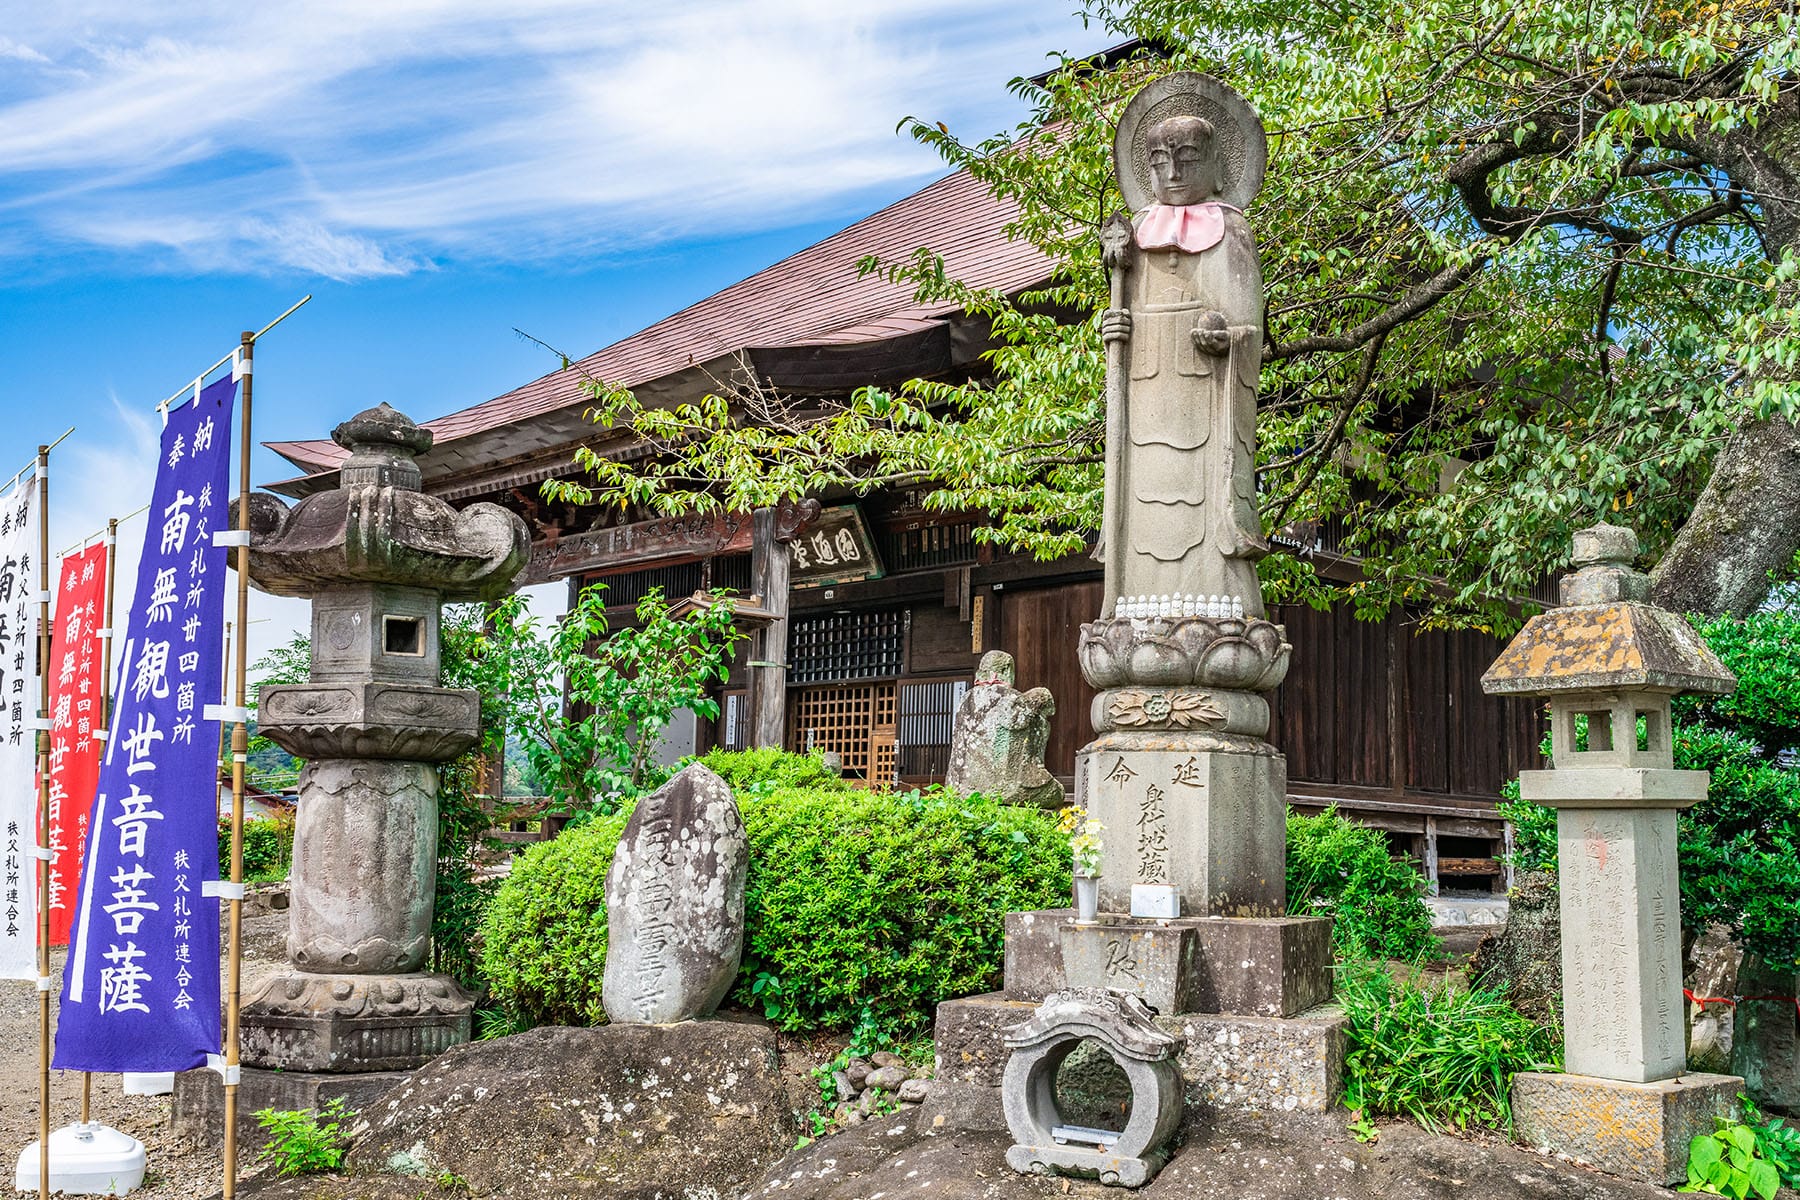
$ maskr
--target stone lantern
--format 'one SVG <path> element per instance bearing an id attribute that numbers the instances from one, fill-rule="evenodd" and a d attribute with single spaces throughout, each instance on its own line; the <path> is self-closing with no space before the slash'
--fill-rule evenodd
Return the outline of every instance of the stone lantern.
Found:
<path id="1" fill-rule="evenodd" d="M 1621 1174 L 1661 1183 L 1684 1177 L 1688 1139 L 1713 1129 L 1712 1115 L 1726 1113 L 1743 1081 L 1733 1077 L 1687 1073 L 1676 813 L 1706 797 L 1708 773 L 1673 769 L 1670 698 L 1684 692 L 1727 694 L 1737 683 L 1683 617 L 1648 604 L 1648 577 L 1632 567 L 1639 545 L 1631 529 L 1600 525 L 1574 535 L 1574 572 L 1560 581 L 1561 606 L 1531 619 L 1482 678 L 1488 694 L 1545 696 L 1551 717 L 1552 769 L 1522 773 L 1521 797 L 1557 809 L 1566 1075 L 1523 1073 L 1514 1082 L 1515 1119 L 1521 1138 Z"/>
<path id="2" fill-rule="evenodd" d="M 476 504 L 460 511 L 423 491 L 416 457 L 431 448 L 432 434 L 384 404 L 342 423 L 332 435 L 349 452 L 337 489 L 306 497 L 291 509 L 265 493 L 252 496 L 249 567 L 253 585 L 267 593 L 312 599 L 310 680 L 305 684 L 262 688 L 258 730 L 306 763 L 301 779 L 291 884 L 287 969 L 272 976 L 245 1004 L 241 1018 L 244 1064 L 298 1073 L 411 1069 L 469 1037 L 472 1001 L 450 978 L 427 973 L 437 856 L 438 766 L 471 748 L 479 733 L 479 695 L 439 686 L 439 607 L 446 601 L 487 601 L 507 592 L 528 558 L 529 533 L 520 517 L 492 504 Z"/>

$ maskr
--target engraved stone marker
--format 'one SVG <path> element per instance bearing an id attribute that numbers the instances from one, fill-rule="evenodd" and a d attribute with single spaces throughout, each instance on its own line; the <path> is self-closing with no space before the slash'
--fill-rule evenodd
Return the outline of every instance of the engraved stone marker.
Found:
<path id="1" fill-rule="evenodd" d="M 693 763 L 637 806 L 622 836 L 607 877 L 608 944 L 603 983 L 603 1005 L 611 1022 L 669 1024 L 710 1015 L 726 997 L 738 972 L 742 950 L 748 845 L 742 821 L 729 786 L 707 767 Z"/>
<path id="2" fill-rule="evenodd" d="M 1631 565 L 1639 547 L 1633 531 L 1603 524 L 1575 535 L 1575 572 L 1560 581 L 1562 606 L 1532 618 L 1481 679 L 1488 693 L 1548 697 L 1554 769 L 1522 773 L 1521 798 L 1557 809 L 1566 1074 L 1521 1073 L 1514 1082 L 1514 1108 L 1521 1139 L 1613 1171 L 1661 1184 L 1683 1177 L 1689 1137 L 1712 1131 L 1712 1118 L 1729 1110 L 1742 1078 L 1687 1072 L 1682 983 L 1676 813 L 1706 797 L 1707 773 L 1673 769 L 1669 698 L 1680 692 L 1730 693 L 1736 681 L 1682 617 L 1647 604 L 1648 579 Z"/>

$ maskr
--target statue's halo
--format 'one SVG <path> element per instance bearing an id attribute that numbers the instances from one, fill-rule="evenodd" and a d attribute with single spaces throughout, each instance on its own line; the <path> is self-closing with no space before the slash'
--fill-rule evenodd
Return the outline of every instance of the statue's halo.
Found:
<path id="1" fill-rule="evenodd" d="M 1115 165 L 1121 192 L 1128 208 L 1135 213 L 1154 202 L 1145 140 L 1149 130 L 1163 120 L 1176 115 L 1197 115 L 1212 123 L 1222 165 L 1220 201 L 1241 209 L 1247 208 L 1262 184 L 1267 157 L 1267 143 L 1262 124 L 1254 109 L 1236 91 L 1212 76 L 1196 72 L 1175 72 L 1149 82 L 1129 101 L 1119 119 L 1114 144 Z"/>

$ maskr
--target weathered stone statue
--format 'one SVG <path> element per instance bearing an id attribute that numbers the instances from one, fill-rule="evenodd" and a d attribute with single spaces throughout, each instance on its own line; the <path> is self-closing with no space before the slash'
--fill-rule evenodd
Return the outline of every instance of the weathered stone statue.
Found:
<path id="1" fill-rule="evenodd" d="M 492 504 L 475 504 L 460 512 L 422 491 L 417 456 L 429 450 L 433 435 L 384 404 L 342 423 L 332 436 L 351 453 L 341 468 L 339 488 L 306 497 L 290 510 L 272 495 L 252 495 L 250 567 L 253 585 L 268 593 L 312 599 L 310 682 L 261 689 L 259 731 L 307 763 L 301 777 L 289 907 L 288 970 L 275 973 L 246 1002 L 242 1016 L 244 1063 L 293 1071 L 358 1071 L 411 1068 L 468 1038 L 472 1001 L 449 977 L 427 974 L 437 852 L 437 766 L 471 747 L 479 732 L 479 695 L 439 686 L 439 607 L 445 600 L 489 600 L 507 591 L 527 560 L 529 534 L 520 518 Z"/>
<path id="2" fill-rule="evenodd" d="M 1243 213 L 1260 184 L 1267 147 L 1259 120 L 1240 96 L 1210 76 L 1179 72 L 1148 83 L 1123 111 L 1114 144 L 1121 193 L 1138 215 L 1117 215 L 1101 235 L 1114 299 L 1101 324 L 1108 351 L 1106 488 L 1100 554 L 1107 571 L 1102 619 L 1083 626 L 1079 650 L 1084 676 L 1099 692 L 1091 714 L 1098 738 L 1083 750 L 1078 768 L 1078 800 L 1107 827 L 1100 891 L 1102 908 L 1150 917 L 1275 916 L 1285 911 L 1285 760 L 1265 740 L 1270 712 L 1264 696 L 1286 673 L 1290 650 L 1281 628 L 1266 621 L 1254 562 L 1266 552 L 1254 495 L 1256 391 L 1262 353 L 1262 283 L 1254 240 Z"/>
<path id="3" fill-rule="evenodd" d="M 620 839 L 607 876 L 608 941 L 601 999 L 609 1020 L 616 1024 L 669 1024 L 710 1016 L 729 993 L 740 966 L 744 933 L 745 889 L 749 851 L 744 825 L 728 784 L 708 768 L 695 762 L 637 805 Z"/>
<path id="4" fill-rule="evenodd" d="M 1106 614 L 1117 616 L 1120 596 L 1145 598 L 1159 607 L 1192 608 L 1193 599 L 1227 597 L 1243 615 L 1263 615 L 1255 561 L 1266 553 L 1254 492 L 1256 393 L 1262 354 L 1262 278 L 1253 236 L 1242 212 L 1260 181 L 1263 150 L 1261 126 L 1233 92 L 1204 77 L 1183 73 L 1149 84 L 1120 124 L 1116 152 L 1122 193 L 1138 213 L 1133 222 L 1118 214 L 1103 233 L 1104 260 L 1113 274 L 1113 306 L 1103 315 L 1102 334 L 1108 345 L 1108 463 L 1100 555 L 1106 564 Z"/>
<path id="5" fill-rule="evenodd" d="M 1081 1168 L 1124 1185 L 1143 1182 L 1161 1160 L 1160 1141 L 1182 1106 L 1153 1099 L 1144 1072 L 1184 1078 L 1190 1102 L 1209 1107 L 1325 1112 L 1341 1095 L 1343 1016 L 1322 1007 L 1331 995 L 1331 921 L 1285 915 L 1285 758 L 1265 740 L 1271 720 L 1267 694 L 1286 676 L 1291 650 L 1282 627 L 1265 619 L 1254 562 L 1265 550 L 1254 500 L 1255 396 L 1262 341 L 1260 267 L 1244 211 L 1259 187 L 1267 149 L 1257 115 L 1234 91 L 1206 75 L 1175 73 L 1146 84 L 1121 112 L 1114 155 L 1121 192 L 1138 217 L 1117 217 L 1102 236 L 1114 287 L 1102 327 L 1107 346 L 1107 455 L 1102 547 L 1107 597 L 1100 619 L 1082 625 L 1077 650 L 1083 675 L 1097 692 L 1089 712 L 1097 736 L 1077 754 L 1075 803 L 1102 826 L 1097 920 L 1066 907 L 1007 915 L 1003 993 L 939 1005 L 934 1119 L 975 1127 L 1001 1101 L 1018 1142 L 1007 1159 L 1018 1170 Z M 1145 1006 L 1168 1040 L 1095 1032 L 1137 1085 L 1124 1131 L 1071 1129 L 1049 1095 L 1071 1026 L 1014 1028 L 1024 1002 L 1058 996 L 1050 1007 L 1064 1009 L 1071 993 Z M 993 1068 L 1002 1044 L 1020 1050 L 1001 1079 Z"/>
<path id="6" fill-rule="evenodd" d="M 1056 808 L 1065 803 L 1064 787 L 1046 770 L 1044 759 L 1056 703 L 1048 690 L 1039 686 L 1021 694 L 1014 686 L 1015 676 L 1012 655 L 993 650 L 982 657 L 975 682 L 963 698 L 956 713 L 945 786 L 955 792 L 989 795 L 1010 804 Z"/>

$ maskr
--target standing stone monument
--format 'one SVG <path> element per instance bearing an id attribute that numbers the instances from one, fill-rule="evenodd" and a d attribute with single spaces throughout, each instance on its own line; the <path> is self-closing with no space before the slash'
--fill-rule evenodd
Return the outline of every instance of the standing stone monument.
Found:
<path id="1" fill-rule="evenodd" d="M 1254 498 L 1256 395 L 1263 338 L 1261 268 L 1244 210 L 1259 188 L 1267 149 L 1259 119 L 1240 96 L 1211 76 L 1176 72 L 1147 84 L 1124 108 L 1116 134 L 1115 161 L 1121 191 L 1137 217 L 1116 216 L 1102 233 L 1104 259 L 1112 274 L 1112 303 L 1100 323 L 1107 350 L 1107 439 L 1104 506 L 1098 556 L 1106 564 L 1102 617 L 1082 627 L 1077 653 L 1085 677 L 1098 692 L 1090 714 L 1097 736 L 1077 757 L 1077 802 L 1104 825 L 1099 922 L 1078 925 L 1069 909 L 1007 915 L 1003 994 L 940 1004 L 937 1021 L 938 1074 L 931 1100 L 947 1123 L 980 1128 L 998 1109 L 1007 1054 L 1000 1038 L 1045 996 L 1071 988 L 1104 990 L 1155 1009 L 1157 1026 L 1184 1039 L 1177 1061 L 1189 1101 L 1200 1106 L 1324 1112 L 1338 1099 L 1345 1048 L 1343 1016 L 1330 1007 L 1330 921 L 1285 914 L 1285 758 L 1267 742 L 1270 692 L 1286 675 L 1291 649 L 1280 626 L 1266 621 L 1255 564 L 1266 551 Z"/>
<path id="2" fill-rule="evenodd" d="M 472 1001 L 449 977 L 427 973 L 437 854 L 437 766 L 473 746 L 479 731 L 479 695 L 439 686 L 439 616 L 444 601 L 491 600 L 507 591 L 526 561 L 530 534 L 519 517 L 491 504 L 475 504 L 460 512 L 422 490 L 416 457 L 431 448 L 432 434 L 384 404 L 338 425 L 332 437 L 349 452 L 337 489 L 306 497 L 291 509 L 267 494 L 252 495 L 250 574 L 260 591 L 312 600 L 310 679 L 304 684 L 262 688 L 258 731 L 307 763 L 302 771 L 291 879 L 287 970 L 274 973 L 242 1008 L 243 1061 L 250 1066 L 322 1072 L 410 1069 L 469 1038 Z"/>
<path id="3" fill-rule="evenodd" d="M 1116 216 L 1101 235 L 1114 298 L 1101 323 L 1107 350 L 1107 440 L 1103 522 L 1097 554 L 1106 566 L 1102 619 L 1083 626 L 1078 650 L 1083 674 L 1099 693 L 1091 711 L 1097 736 L 1077 761 L 1077 801 L 1110 830 L 1101 871 L 1101 907 L 1145 917 L 1272 916 L 1285 912 L 1285 758 L 1263 740 L 1269 725 L 1268 692 L 1286 675 L 1289 651 L 1282 628 L 1265 621 L 1255 561 L 1267 552 L 1254 497 L 1256 393 L 1261 361 L 1263 295 L 1259 260 L 1244 210 L 1260 186 L 1267 149 L 1260 121 L 1240 96 L 1209 76 L 1179 72 L 1151 82 L 1128 104 L 1119 121 L 1114 150 L 1120 190 L 1137 217 Z"/>
<path id="4" fill-rule="evenodd" d="M 1647 604 L 1649 578 L 1632 567 L 1639 545 L 1631 530 L 1601 524 L 1574 535 L 1575 572 L 1560 581 L 1561 606 L 1531 619 L 1482 678 L 1488 693 L 1549 698 L 1553 768 L 1521 774 L 1521 798 L 1557 809 L 1566 1074 L 1524 1073 L 1514 1079 L 1513 1106 L 1520 1139 L 1610 1171 L 1661 1185 L 1684 1178 L 1689 1139 L 1714 1129 L 1713 1117 L 1730 1113 L 1742 1078 L 1687 1072 L 1677 851 L 1677 812 L 1706 797 L 1707 773 L 1673 769 L 1669 700 L 1678 692 L 1728 693 L 1737 682 L 1682 617 Z"/>
<path id="5" fill-rule="evenodd" d="M 613 1024 L 670 1024 L 710 1016 L 729 993 L 739 970 L 743 943 L 748 844 L 742 820 L 729 786 L 706 766 L 694 762 L 636 807 L 624 830 L 607 876 L 608 941 L 602 988 L 602 1005 Z"/>
<path id="6" fill-rule="evenodd" d="M 945 788 L 962 793 L 989 795 L 1009 804 L 1054 808 L 1062 806 L 1066 797 L 1062 785 L 1048 772 L 1044 760 L 1056 704 L 1050 692 L 1041 686 L 1022 693 L 1016 689 L 1013 656 L 1003 651 L 990 651 L 981 658 L 974 684 L 964 696 L 955 715 L 948 768 L 945 777 Z"/>

